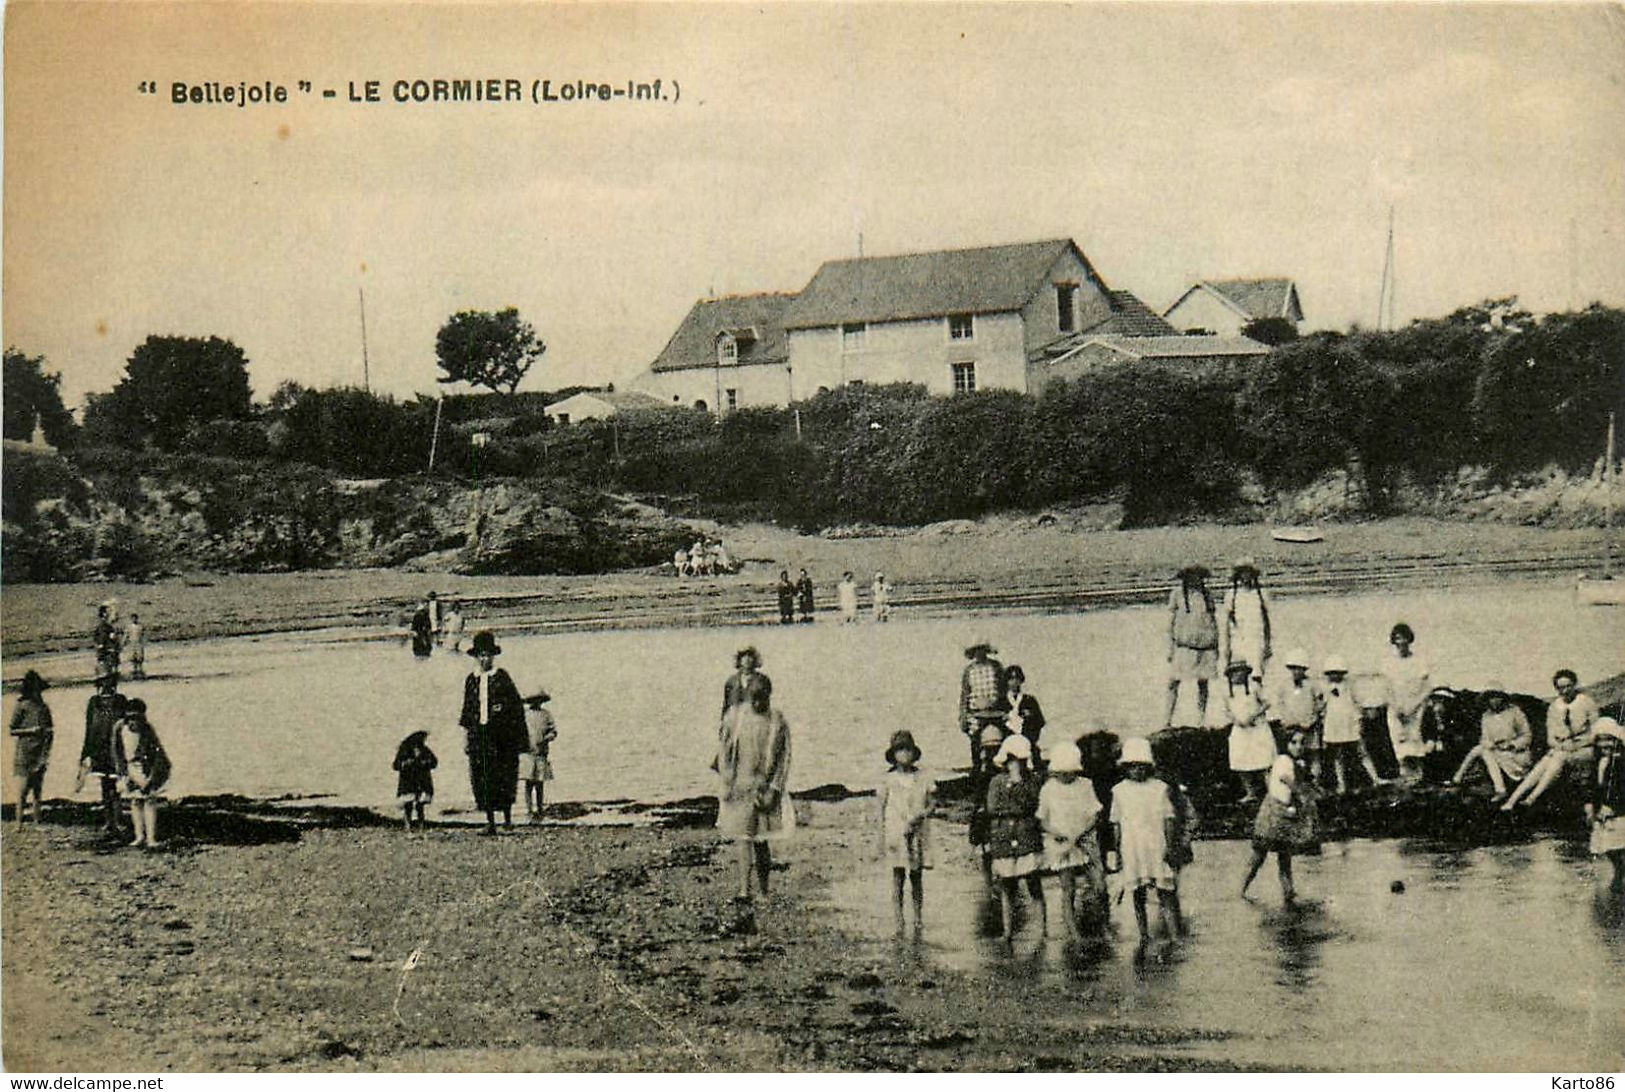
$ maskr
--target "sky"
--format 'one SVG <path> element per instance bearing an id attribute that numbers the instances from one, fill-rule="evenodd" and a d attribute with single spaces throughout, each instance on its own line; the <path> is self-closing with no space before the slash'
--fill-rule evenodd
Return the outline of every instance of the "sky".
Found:
<path id="1" fill-rule="evenodd" d="M 1107 283 L 1163 309 L 1196 279 L 1280 275 L 1296 279 L 1310 329 L 1375 323 L 1390 209 L 1394 209 L 1398 319 L 1438 315 L 1487 297 L 1515 294 L 1537 312 L 1625 298 L 1625 8 L 1592 6 L 1105 4 L 758 5 L 69 3 L 24 0 L 5 9 L 3 339 L 60 371 L 68 404 L 115 385 L 131 352 L 148 334 L 221 335 L 245 349 L 257 398 L 289 379 L 317 387 L 362 382 L 361 291 L 372 389 L 402 396 L 436 392 L 435 331 L 455 311 L 516 306 L 549 347 L 520 390 L 629 381 L 655 357 L 697 297 L 802 288 L 824 260 L 1066 237 L 1076 240 Z M 394 103 L 396 79 L 519 79 L 523 103 Z M 645 82 L 661 78 L 665 102 L 530 102 L 534 81 Z M 171 102 L 174 81 L 286 85 L 289 101 L 243 107 Z M 349 84 L 378 79 L 381 103 L 349 102 Z"/>

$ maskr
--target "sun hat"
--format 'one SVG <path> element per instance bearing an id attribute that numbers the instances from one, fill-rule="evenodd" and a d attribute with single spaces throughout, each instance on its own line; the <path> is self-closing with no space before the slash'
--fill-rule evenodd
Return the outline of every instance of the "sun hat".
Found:
<path id="1" fill-rule="evenodd" d="M 1049 768 L 1051 772 L 1064 773 L 1082 773 L 1082 761 L 1081 754 L 1075 743 L 1064 742 L 1049 748 Z"/>
<path id="2" fill-rule="evenodd" d="M 979 639 L 966 646 L 964 654 L 968 657 L 973 657 L 978 650 L 984 649 L 990 653 L 996 654 L 998 650 L 992 643 L 983 639 Z"/>
<path id="3" fill-rule="evenodd" d="M 1224 673 L 1227 677 L 1238 673 L 1243 672 L 1250 676 L 1252 671 L 1251 665 L 1244 659 L 1233 660 L 1224 668 Z"/>
<path id="4" fill-rule="evenodd" d="M 1593 728 L 1593 738 L 1609 737 L 1625 743 L 1625 731 L 1615 718 L 1603 716 L 1596 719 Z"/>
<path id="5" fill-rule="evenodd" d="M 1136 764 L 1153 765 L 1154 761 L 1149 740 L 1142 737 L 1134 737 L 1123 741 L 1121 754 L 1117 763 L 1121 766 Z"/>
<path id="6" fill-rule="evenodd" d="M 1250 571 L 1256 574 L 1259 570 L 1255 558 L 1251 555 L 1243 555 L 1235 560 L 1232 567 L 1232 572 L 1237 573 L 1245 571 Z"/>
<path id="7" fill-rule="evenodd" d="M 1309 655 L 1300 646 L 1289 651 L 1284 659 L 1285 667 L 1300 667 L 1307 670 L 1310 666 Z"/>
<path id="8" fill-rule="evenodd" d="M 908 730 L 899 730 L 893 734 L 885 754 L 885 758 L 888 764 L 896 764 L 895 756 L 897 751 L 905 749 L 914 752 L 917 761 L 922 755 L 921 750 Z"/>
<path id="9" fill-rule="evenodd" d="M 544 689 L 538 689 L 536 692 L 523 698 L 523 702 L 527 705 L 533 707 L 538 707 L 542 704 L 550 701 L 550 694 Z"/>
<path id="10" fill-rule="evenodd" d="M 1025 736 L 1018 734 L 1013 734 L 1006 737 L 992 760 L 996 766 L 1003 767 L 1012 759 L 1026 763 L 1030 763 L 1032 758 L 1032 746 Z"/>
<path id="11" fill-rule="evenodd" d="M 143 699 L 137 698 L 130 698 L 125 701 L 123 709 L 123 715 L 128 718 L 145 719 L 147 707 Z"/>
<path id="12" fill-rule="evenodd" d="M 482 654 L 498 655 L 503 651 L 497 643 L 492 630 L 481 630 L 475 634 L 467 652 L 468 656 L 478 656 Z"/>
<path id="13" fill-rule="evenodd" d="M 1005 729 L 997 722 L 988 722 L 981 727 L 978 737 L 979 745 L 984 748 L 998 748 L 1002 743 L 1006 734 Z"/>
<path id="14" fill-rule="evenodd" d="M 1346 662 L 1341 656 L 1335 655 L 1329 655 L 1324 662 L 1322 674 L 1331 674 L 1336 673 L 1347 674 L 1349 669 Z"/>
<path id="15" fill-rule="evenodd" d="M 1497 679 L 1490 679 L 1484 683 L 1480 690 L 1481 696 L 1487 696 L 1491 694 L 1499 694 L 1504 697 L 1509 695 L 1503 684 Z"/>

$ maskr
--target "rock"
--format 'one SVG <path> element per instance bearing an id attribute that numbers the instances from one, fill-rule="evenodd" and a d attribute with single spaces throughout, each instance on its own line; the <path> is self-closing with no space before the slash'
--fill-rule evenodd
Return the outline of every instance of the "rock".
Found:
<path id="1" fill-rule="evenodd" d="M 883 980 L 877 975 L 873 973 L 861 973 L 847 979 L 846 984 L 848 988 L 856 990 L 866 990 L 883 988 Z"/>
<path id="2" fill-rule="evenodd" d="M 348 958 L 352 961 L 359 962 L 372 962 L 375 958 L 375 954 L 372 949 L 364 947 L 357 947 L 349 950 L 347 954 Z"/>

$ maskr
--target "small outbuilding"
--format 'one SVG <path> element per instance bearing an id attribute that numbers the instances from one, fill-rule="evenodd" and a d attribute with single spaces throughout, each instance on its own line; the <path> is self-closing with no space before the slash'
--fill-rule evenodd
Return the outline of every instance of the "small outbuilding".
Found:
<path id="1" fill-rule="evenodd" d="M 656 410 L 668 408 L 658 398 L 636 391 L 593 390 L 580 392 L 546 406 L 545 415 L 552 423 L 563 425 L 582 421 L 606 419 L 627 411 Z"/>

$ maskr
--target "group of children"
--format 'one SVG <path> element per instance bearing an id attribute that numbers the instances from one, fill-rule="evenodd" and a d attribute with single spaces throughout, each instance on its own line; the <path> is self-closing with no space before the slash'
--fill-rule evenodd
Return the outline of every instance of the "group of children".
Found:
<path id="1" fill-rule="evenodd" d="M 543 816 L 545 783 L 554 780 L 554 769 L 550 759 L 550 748 L 558 734 L 555 720 L 546 706 L 552 697 L 546 690 L 540 690 L 524 699 L 528 749 L 519 756 L 519 780 L 523 787 L 529 822 L 539 823 Z M 429 731 L 419 730 L 408 735 L 398 746 L 392 765 L 397 774 L 397 798 L 403 810 L 406 831 L 413 829 L 414 817 L 419 828 L 426 827 L 426 807 L 434 798 L 433 770 L 438 767 L 438 758 L 427 743 Z"/>
<path id="2" fill-rule="evenodd" d="M 679 548 L 673 553 L 673 567 L 676 576 L 706 576 L 736 573 L 740 567 L 730 554 L 720 539 L 701 539 L 696 540 L 689 549 Z"/>

